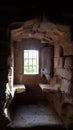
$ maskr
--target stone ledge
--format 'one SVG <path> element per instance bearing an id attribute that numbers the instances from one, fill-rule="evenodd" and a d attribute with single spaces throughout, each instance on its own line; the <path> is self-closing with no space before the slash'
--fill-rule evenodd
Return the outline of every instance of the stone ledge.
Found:
<path id="1" fill-rule="evenodd" d="M 53 88 L 55 87 L 50 86 L 50 84 L 42 84 L 40 83 L 39 85 L 43 92 L 49 92 L 47 91 L 53 92 L 58 91 L 58 88 Z"/>
<path id="2" fill-rule="evenodd" d="M 15 92 L 17 93 L 21 93 L 26 91 L 25 85 L 23 84 L 16 84 L 18 85 L 14 85 Z"/>

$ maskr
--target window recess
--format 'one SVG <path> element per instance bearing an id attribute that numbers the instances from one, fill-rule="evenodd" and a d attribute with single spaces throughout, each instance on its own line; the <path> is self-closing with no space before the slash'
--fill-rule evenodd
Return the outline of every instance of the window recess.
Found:
<path id="1" fill-rule="evenodd" d="M 24 50 L 24 74 L 39 74 L 39 51 L 37 50 Z"/>

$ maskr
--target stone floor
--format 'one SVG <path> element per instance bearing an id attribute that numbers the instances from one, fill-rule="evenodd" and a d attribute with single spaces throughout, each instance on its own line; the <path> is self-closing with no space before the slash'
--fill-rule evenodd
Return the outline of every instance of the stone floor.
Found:
<path id="1" fill-rule="evenodd" d="M 63 126 L 62 122 L 57 114 L 53 109 L 49 103 L 47 102 L 38 102 L 40 103 L 28 104 L 19 104 L 21 105 L 17 104 L 13 105 L 11 109 L 12 113 L 11 115 L 12 119 L 12 121 L 8 124 L 7 128 L 31 128 L 38 127 L 42 127 L 42 128 L 46 126 L 46 127 L 50 126 L 48 127 L 55 127 L 53 126 L 59 127 Z"/>

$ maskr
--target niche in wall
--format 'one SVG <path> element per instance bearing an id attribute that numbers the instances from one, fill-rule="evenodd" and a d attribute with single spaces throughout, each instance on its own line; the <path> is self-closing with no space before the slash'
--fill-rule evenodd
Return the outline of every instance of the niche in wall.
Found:
<path id="1" fill-rule="evenodd" d="M 53 75 L 53 56 L 54 52 L 53 54 L 54 51 L 53 46 L 47 46 L 43 48 L 41 54 L 41 76 L 44 77 L 49 81 L 50 79 Z"/>
<path id="2" fill-rule="evenodd" d="M 47 80 L 49 81 L 52 76 L 53 72 L 53 46 L 52 46 L 47 43 L 41 43 L 41 41 L 37 39 L 33 38 L 29 38 L 31 39 L 26 39 L 23 41 L 14 43 L 14 82 L 15 84 L 19 84 L 23 83 L 27 85 L 29 84 L 32 85 L 36 84 L 37 86 L 41 81 L 41 79 L 44 75 L 46 79 Z M 30 75 L 24 74 L 24 50 L 38 50 L 39 54 L 39 73 L 34 75 L 32 74 Z"/>

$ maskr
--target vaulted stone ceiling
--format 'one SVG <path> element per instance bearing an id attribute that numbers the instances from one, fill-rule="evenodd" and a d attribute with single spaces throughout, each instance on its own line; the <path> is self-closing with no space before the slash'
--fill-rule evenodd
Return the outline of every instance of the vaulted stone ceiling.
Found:
<path id="1" fill-rule="evenodd" d="M 58 1 L 54 0 L 56 1 L 50 0 L 42 0 L 44 1 L 40 0 L 39 1 L 37 0 L 11 0 L 13 1 L 9 0 L 0 0 L 0 26 L 6 26 L 12 22 L 19 21 L 25 21 L 30 19 L 34 17 L 41 17 L 42 19 L 43 15 L 46 15 L 50 20 L 64 22 L 68 23 L 72 23 L 73 19 L 73 9 L 71 1 L 67 2 L 69 1 Z"/>

